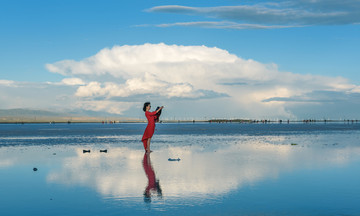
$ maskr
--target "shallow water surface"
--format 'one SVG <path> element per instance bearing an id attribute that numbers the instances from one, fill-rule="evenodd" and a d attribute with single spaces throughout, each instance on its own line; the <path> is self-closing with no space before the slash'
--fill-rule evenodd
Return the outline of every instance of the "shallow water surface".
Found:
<path id="1" fill-rule="evenodd" d="M 0 207 L 1 215 L 173 215 L 360 215 L 360 209 L 360 138 L 360 124 L 321 123 L 311 124 L 197 124 L 158 124 L 151 145 L 154 152 L 149 155 L 144 154 L 140 140 L 146 124 L 117 124 L 113 125 L 91 124 L 72 124 L 0 125 Z M 84 154 L 83 150 L 91 150 Z M 107 153 L 99 152 L 106 149 Z"/>

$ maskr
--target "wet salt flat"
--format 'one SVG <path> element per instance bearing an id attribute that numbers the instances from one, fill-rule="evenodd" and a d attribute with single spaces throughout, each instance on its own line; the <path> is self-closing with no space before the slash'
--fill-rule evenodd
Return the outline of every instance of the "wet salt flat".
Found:
<path id="1" fill-rule="evenodd" d="M 154 151 L 149 156 L 145 155 L 140 140 L 146 124 L 116 124 L 112 125 L 92 124 L 27 124 L 23 125 L 9 124 L 0 125 L 0 207 L 1 215 L 360 215 L 360 124 L 335 123 L 295 124 L 219 124 L 197 123 L 195 124 L 158 124 L 151 146 Z M 90 153 L 82 152 L 90 149 Z M 107 153 L 99 152 L 106 149 Z M 168 159 L 181 159 L 173 161 Z"/>

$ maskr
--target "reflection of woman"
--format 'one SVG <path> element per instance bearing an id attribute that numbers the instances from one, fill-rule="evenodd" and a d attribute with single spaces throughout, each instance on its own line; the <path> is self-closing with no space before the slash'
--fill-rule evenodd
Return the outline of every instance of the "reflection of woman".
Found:
<path id="1" fill-rule="evenodd" d="M 150 112 L 151 105 L 150 102 L 146 102 L 145 104 L 144 102 L 143 110 L 148 121 L 148 124 L 145 130 L 143 135 L 142 140 L 146 153 L 150 153 L 150 142 L 152 137 L 154 133 L 155 127 L 155 121 L 157 121 L 161 112 L 161 111 L 163 108 L 163 106 L 160 107 L 160 108 L 153 112 Z"/>
<path id="2" fill-rule="evenodd" d="M 148 184 L 144 192 L 144 201 L 147 202 L 151 202 L 151 192 L 157 192 L 157 194 L 160 198 L 162 195 L 162 191 L 159 182 L 159 180 L 156 180 L 156 178 L 155 173 L 151 164 L 150 155 L 151 154 L 144 154 L 143 163 L 143 167 L 146 175 L 148 179 Z"/>

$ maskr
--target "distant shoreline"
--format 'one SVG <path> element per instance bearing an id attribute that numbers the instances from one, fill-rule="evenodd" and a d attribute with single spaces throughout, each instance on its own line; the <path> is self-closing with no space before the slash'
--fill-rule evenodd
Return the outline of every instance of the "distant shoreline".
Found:
<path id="1" fill-rule="evenodd" d="M 279 124 L 302 123 L 356 123 L 360 123 L 360 120 L 355 119 L 337 120 L 316 120 L 312 119 L 298 120 L 256 120 L 234 119 L 211 119 L 209 120 L 163 120 L 158 123 L 233 123 L 256 124 L 272 124 L 276 123 Z M 18 121 L 8 120 L 0 120 L 0 124 L 81 124 L 88 123 L 109 124 L 133 123 L 147 123 L 147 120 L 138 120 L 134 119 L 124 120 L 112 120 L 114 121 L 93 119 L 86 120 L 82 119 L 83 120 L 34 120 L 25 120 L 21 121 L 17 120 Z"/>
<path id="2" fill-rule="evenodd" d="M 82 113 L 71 113 L 52 111 L 47 110 L 27 109 L 18 108 L 16 109 L 0 109 L 0 124 L 42 124 L 46 123 L 50 124 L 57 123 L 67 124 L 78 123 L 102 123 L 106 124 L 119 123 L 147 123 L 146 117 L 126 117 L 113 115 L 106 113 L 97 113 L 97 115 Z M 360 119 L 353 119 L 347 118 L 335 120 L 336 119 L 326 119 L 326 117 L 322 117 L 322 119 L 314 119 L 310 118 L 306 119 L 283 119 L 275 118 L 271 119 L 267 118 L 260 119 L 240 118 L 228 118 L 224 117 L 220 118 L 215 118 L 211 117 L 205 118 L 188 118 L 179 119 L 173 118 L 159 118 L 164 123 L 256 123 L 280 123 L 284 124 L 289 123 L 297 123 L 301 122 L 305 123 L 324 122 L 341 122 L 356 123 L 360 122 Z"/>

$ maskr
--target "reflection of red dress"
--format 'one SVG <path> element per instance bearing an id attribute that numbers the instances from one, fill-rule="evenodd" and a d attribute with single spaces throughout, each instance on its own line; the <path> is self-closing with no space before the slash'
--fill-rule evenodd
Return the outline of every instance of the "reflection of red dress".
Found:
<path id="1" fill-rule="evenodd" d="M 142 140 L 144 147 L 145 151 L 147 148 L 147 142 L 150 137 L 151 139 L 153 135 L 155 130 L 155 122 L 158 118 L 157 112 L 156 111 L 152 112 L 147 111 L 146 110 L 145 115 L 148 121 L 148 124 L 145 130 L 143 135 Z"/>
<path id="2" fill-rule="evenodd" d="M 148 184 L 145 190 L 146 195 L 149 196 L 150 196 L 151 190 L 157 190 L 156 179 L 154 170 L 153 170 L 149 156 L 146 154 L 145 153 L 143 160 L 143 167 L 145 172 L 148 179 Z"/>

